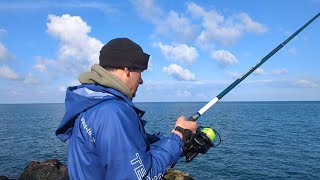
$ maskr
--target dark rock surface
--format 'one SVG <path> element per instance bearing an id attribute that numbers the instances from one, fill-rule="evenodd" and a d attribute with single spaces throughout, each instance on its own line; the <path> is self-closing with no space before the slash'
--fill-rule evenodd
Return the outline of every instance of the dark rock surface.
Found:
<path id="1" fill-rule="evenodd" d="M 24 170 L 19 179 L 22 180 L 69 180 L 68 171 L 68 167 L 56 159 L 50 159 L 52 160 L 48 160 L 41 162 L 39 162 L 31 161 L 28 165 Z M 170 169 L 163 179 L 168 180 L 193 180 L 193 178 L 191 177 L 186 173 L 181 172 L 181 171 Z M 4 176 L 0 176 L 0 180 L 11 180 Z"/>
<path id="2" fill-rule="evenodd" d="M 0 176 L 0 180 L 10 180 L 5 176 Z"/>
<path id="3" fill-rule="evenodd" d="M 53 160 L 48 160 L 41 162 L 33 162 L 35 161 L 30 162 L 28 166 L 26 167 L 24 171 L 20 177 L 20 180 L 67 180 L 69 179 L 67 166 L 62 164 L 61 162 L 55 159 L 51 159 Z"/>
<path id="4" fill-rule="evenodd" d="M 163 179 L 170 180 L 193 180 L 193 178 L 188 175 L 188 174 L 177 170 L 171 169 L 170 169 L 164 177 Z"/>

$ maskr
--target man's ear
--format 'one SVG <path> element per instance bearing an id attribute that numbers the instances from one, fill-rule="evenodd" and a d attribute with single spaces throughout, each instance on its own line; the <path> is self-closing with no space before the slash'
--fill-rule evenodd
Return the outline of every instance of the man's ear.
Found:
<path id="1" fill-rule="evenodd" d="M 125 66 L 124 71 L 127 77 L 130 77 L 130 72 L 128 68 L 126 67 Z"/>

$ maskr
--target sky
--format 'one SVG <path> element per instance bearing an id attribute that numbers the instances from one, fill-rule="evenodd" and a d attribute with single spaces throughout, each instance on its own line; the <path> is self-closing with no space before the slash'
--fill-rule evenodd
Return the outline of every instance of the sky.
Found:
<path id="1" fill-rule="evenodd" d="M 140 86 L 134 102 L 207 102 L 216 96 L 308 21 L 320 11 L 320 0 L 277 0 L 261 1 L 243 0 L 231 1 L 205 0 L 191 1 L 173 0 L 85 1 L 78 0 L 62 1 L 29 1 L 1 0 L 0 8 L 0 104 L 17 103 L 64 103 L 66 87 L 79 85 L 77 78 L 82 73 L 90 70 L 91 66 L 98 63 L 99 52 L 102 46 L 113 38 L 127 37 L 140 45 L 146 53 L 150 54 L 148 69 L 142 73 L 144 83 Z M 320 101 L 320 18 L 318 18 L 252 74 L 221 99 L 221 101 Z"/>

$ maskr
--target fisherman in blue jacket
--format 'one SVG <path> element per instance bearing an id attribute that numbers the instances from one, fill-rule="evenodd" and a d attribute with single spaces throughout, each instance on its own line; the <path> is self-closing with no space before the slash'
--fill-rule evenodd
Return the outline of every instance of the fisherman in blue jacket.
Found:
<path id="1" fill-rule="evenodd" d="M 68 153 L 68 172 L 71 179 L 80 180 L 84 179 L 88 180 L 111 179 L 160 179 L 164 176 L 168 169 L 174 166 L 182 154 L 182 148 L 184 144 L 182 140 L 184 135 L 182 130 L 187 129 L 195 133 L 197 127 L 196 122 L 186 120 L 184 116 L 180 116 L 177 120 L 172 132 L 169 136 L 165 137 L 159 134 L 155 135 L 151 135 L 145 132 L 144 126 L 145 122 L 141 118 L 145 113 L 133 104 L 132 100 L 134 97 L 139 85 L 143 83 L 141 76 L 141 72 L 147 69 L 148 65 L 149 55 L 143 52 L 142 48 L 138 44 L 127 38 L 117 38 L 110 41 L 101 48 L 99 59 L 99 63 L 92 66 L 91 71 L 80 75 L 79 78 L 81 85 L 67 88 L 65 103 L 66 111 L 62 120 L 56 131 L 56 135 L 61 141 L 65 141 L 69 140 Z"/>

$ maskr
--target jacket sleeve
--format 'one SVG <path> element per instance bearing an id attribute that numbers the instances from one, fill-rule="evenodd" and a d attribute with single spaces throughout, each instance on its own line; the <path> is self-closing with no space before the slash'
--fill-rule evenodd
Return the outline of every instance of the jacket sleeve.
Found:
<path id="1" fill-rule="evenodd" d="M 171 134 L 167 137 L 163 137 L 150 145 L 145 132 L 135 111 L 124 103 L 120 103 L 115 106 L 110 107 L 101 110 L 101 112 L 97 114 L 101 119 L 98 131 L 96 144 L 97 152 L 101 157 L 102 163 L 106 169 L 106 179 L 161 179 L 164 174 L 166 173 L 169 168 L 174 166 L 180 157 L 182 150 L 183 143 L 180 137 L 175 134 Z M 105 119 L 106 113 L 108 117 Z"/>
<path id="2" fill-rule="evenodd" d="M 146 137 L 149 143 L 152 144 L 159 141 L 161 139 L 165 137 L 160 133 L 154 134 L 152 134 L 146 133 Z"/>

